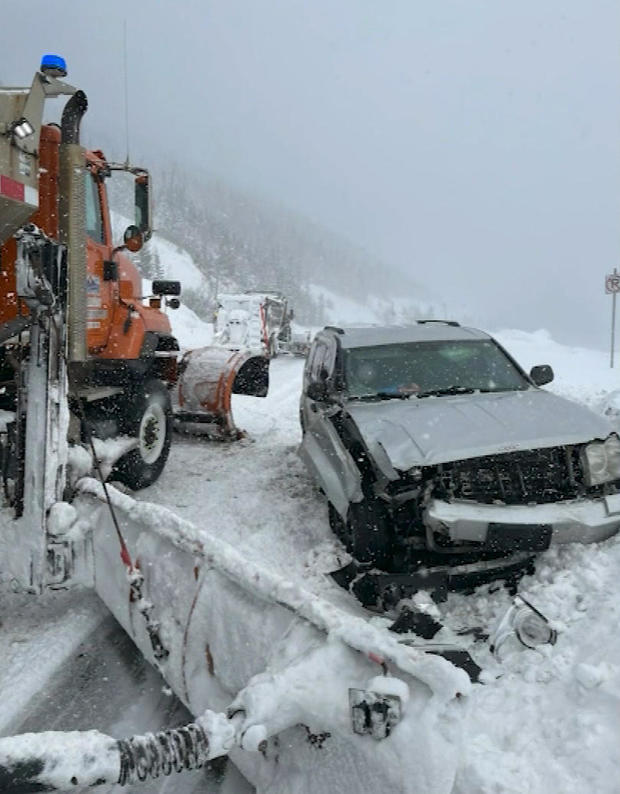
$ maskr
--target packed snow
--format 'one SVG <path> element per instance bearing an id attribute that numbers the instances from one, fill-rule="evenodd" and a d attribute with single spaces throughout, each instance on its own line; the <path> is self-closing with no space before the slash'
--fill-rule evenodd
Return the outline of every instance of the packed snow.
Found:
<path id="1" fill-rule="evenodd" d="M 568 794 L 617 794 L 620 790 L 620 561 L 620 538 L 615 537 L 596 545 L 556 547 L 539 556 L 534 574 L 523 579 L 519 591 L 545 615 L 558 634 L 557 643 L 534 651 L 507 642 L 499 660 L 475 637 L 493 630 L 511 603 L 511 596 L 500 586 L 486 586 L 469 595 L 450 595 L 446 603 L 425 605 L 453 631 L 468 630 L 462 639 L 483 669 L 482 684 L 473 686 L 460 709 L 453 711 L 455 733 L 436 737 L 443 748 L 456 754 L 456 778 L 451 781 L 428 781 L 427 792 L 452 790 L 452 794 L 544 794 L 552 790 Z M 268 398 L 233 397 L 234 422 L 249 433 L 245 440 L 227 445 L 176 436 L 166 471 L 155 485 L 137 495 L 138 499 L 166 506 L 184 520 L 230 544 L 253 564 L 267 565 L 273 574 L 303 583 L 345 605 L 348 594 L 335 595 L 323 576 L 347 556 L 330 532 L 325 501 L 311 481 L 295 452 L 300 439 L 298 405 L 303 361 L 282 356 L 271 363 L 271 386 Z M 42 598 L 10 592 L 5 582 L 0 597 L 4 610 L 0 655 L 6 661 L 0 670 L 0 731 L 5 732 L 36 691 L 101 617 L 102 609 L 89 594 L 49 593 Z M 495 337 L 525 368 L 544 363 L 551 364 L 557 377 L 547 388 L 616 418 L 618 378 L 604 352 L 562 346 L 544 332 L 500 331 Z M 197 337 L 197 328 L 210 340 L 211 329 L 196 319 L 196 328 L 187 332 L 188 348 Z M 183 335 L 183 316 L 178 314 L 175 331 Z"/>

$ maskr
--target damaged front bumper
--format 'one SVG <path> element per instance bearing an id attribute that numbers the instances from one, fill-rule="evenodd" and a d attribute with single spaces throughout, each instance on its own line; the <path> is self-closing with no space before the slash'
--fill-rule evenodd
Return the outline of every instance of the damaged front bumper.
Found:
<path id="1" fill-rule="evenodd" d="M 550 504 L 522 505 L 481 504 L 464 501 L 446 501 L 434 499 L 429 502 L 424 512 L 424 523 L 431 532 L 449 538 L 452 543 L 479 543 L 487 546 L 493 542 L 501 543 L 504 535 L 513 548 L 518 548 L 520 535 L 525 544 L 520 547 L 540 551 L 552 544 L 575 542 L 590 543 L 602 541 L 620 531 L 620 493 L 608 496 Z"/>

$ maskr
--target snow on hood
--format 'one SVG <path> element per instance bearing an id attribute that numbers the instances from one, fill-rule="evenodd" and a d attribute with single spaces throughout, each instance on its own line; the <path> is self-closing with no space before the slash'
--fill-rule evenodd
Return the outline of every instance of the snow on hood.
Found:
<path id="1" fill-rule="evenodd" d="M 355 421 L 371 453 L 378 446 L 382 447 L 395 470 L 407 470 L 413 466 L 434 464 L 520 450 L 586 442 L 607 437 L 612 430 L 609 421 L 578 404 L 544 390 L 530 389 L 526 391 L 435 397 L 348 404 L 347 409 Z"/>

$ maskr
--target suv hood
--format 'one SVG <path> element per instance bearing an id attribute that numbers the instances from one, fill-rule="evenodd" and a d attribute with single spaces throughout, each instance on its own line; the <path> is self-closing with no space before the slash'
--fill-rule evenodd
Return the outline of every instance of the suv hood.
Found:
<path id="1" fill-rule="evenodd" d="M 370 453 L 379 459 L 384 457 L 376 447 L 381 447 L 394 469 L 405 471 L 414 466 L 428 465 L 514 451 L 588 442 L 595 439 L 605 439 L 612 431 L 612 426 L 605 418 L 578 404 L 543 390 L 534 388 L 525 391 L 418 398 L 363 403 L 348 402 L 346 409 L 357 425 Z"/>

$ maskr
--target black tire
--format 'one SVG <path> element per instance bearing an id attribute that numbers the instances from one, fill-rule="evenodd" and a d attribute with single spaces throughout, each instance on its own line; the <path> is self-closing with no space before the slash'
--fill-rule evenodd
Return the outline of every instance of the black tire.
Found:
<path id="1" fill-rule="evenodd" d="M 389 514 L 385 505 L 377 499 L 366 497 L 360 502 L 350 504 L 346 525 L 346 533 L 350 541 L 352 555 L 361 563 L 370 563 L 376 567 L 386 571 L 391 569 L 393 553 L 392 532 Z"/>
<path id="2" fill-rule="evenodd" d="M 170 395 L 164 384 L 156 379 L 151 379 L 133 389 L 124 402 L 123 408 L 122 431 L 127 434 L 138 438 L 139 445 L 124 456 L 118 461 L 109 479 L 120 481 L 133 490 L 148 487 L 156 481 L 162 472 L 169 454 L 173 425 L 173 416 Z"/>

